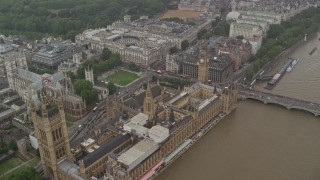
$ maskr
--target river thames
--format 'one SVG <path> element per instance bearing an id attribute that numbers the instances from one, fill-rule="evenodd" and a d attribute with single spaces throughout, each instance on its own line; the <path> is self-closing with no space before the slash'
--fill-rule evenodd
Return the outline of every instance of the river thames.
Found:
<path id="1" fill-rule="evenodd" d="M 274 105 L 266 105 L 260 102 L 249 100 L 239 102 L 238 108 L 223 120 L 160 175 L 157 180 L 225 180 L 320 180 L 320 117 L 316 117 L 309 113 L 300 111 L 290 111 L 280 106 Z M 277 85 L 271 92 L 272 93 L 315 102 L 320 102 L 320 66 L 319 33 L 317 36 L 302 45 L 288 56 L 301 58 L 299 62 L 290 73 L 286 73 Z M 309 53 L 315 47 L 319 47 L 310 57 Z"/>

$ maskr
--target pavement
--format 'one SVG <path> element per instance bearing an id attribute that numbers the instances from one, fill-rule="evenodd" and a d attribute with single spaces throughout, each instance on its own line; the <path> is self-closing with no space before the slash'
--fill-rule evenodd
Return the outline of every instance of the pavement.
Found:
<path id="1" fill-rule="evenodd" d="M 70 141 L 71 142 L 75 140 L 89 132 L 93 125 L 96 124 L 102 120 L 106 111 L 105 110 L 106 106 L 105 108 L 106 101 L 104 100 L 97 104 L 97 109 L 95 112 L 91 111 L 85 116 L 83 117 L 79 120 L 74 123 L 72 127 L 68 128 L 68 132 Z"/>

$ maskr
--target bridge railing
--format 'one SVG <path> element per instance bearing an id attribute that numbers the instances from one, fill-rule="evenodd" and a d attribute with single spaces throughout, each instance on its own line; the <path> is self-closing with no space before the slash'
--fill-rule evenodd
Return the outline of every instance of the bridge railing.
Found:
<path id="1" fill-rule="evenodd" d="M 294 107 L 299 107 L 302 109 L 311 109 L 309 110 L 320 112 L 320 104 L 318 103 L 313 102 L 304 100 L 297 99 L 279 95 L 275 95 L 270 93 L 268 93 L 252 90 L 240 90 L 239 93 L 240 94 L 247 96 L 249 99 L 250 97 L 253 98 L 258 99 L 262 101 L 267 101 L 284 105 Z"/>

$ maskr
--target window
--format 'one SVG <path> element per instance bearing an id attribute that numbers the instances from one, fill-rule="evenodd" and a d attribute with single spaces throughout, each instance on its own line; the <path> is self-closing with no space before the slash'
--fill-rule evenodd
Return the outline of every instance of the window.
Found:
<path id="1" fill-rule="evenodd" d="M 39 131 L 40 133 L 40 138 L 45 141 L 47 141 L 46 134 L 43 130 L 40 129 Z"/>
<path id="2" fill-rule="evenodd" d="M 53 141 L 56 141 L 55 131 L 52 132 Z"/>
<path id="3" fill-rule="evenodd" d="M 60 126 L 59 131 L 59 135 L 61 139 L 62 136 L 62 130 Z"/>
<path id="4" fill-rule="evenodd" d="M 57 150 L 56 151 L 56 158 L 59 159 L 64 156 L 65 156 L 66 152 L 65 151 L 65 147 L 63 147 Z"/>

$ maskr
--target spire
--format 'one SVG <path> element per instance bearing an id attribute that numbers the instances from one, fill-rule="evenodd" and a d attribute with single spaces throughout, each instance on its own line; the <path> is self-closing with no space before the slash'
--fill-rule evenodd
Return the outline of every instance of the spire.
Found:
<path id="1" fill-rule="evenodd" d="M 146 94 L 144 101 L 143 112 L 148 115 L 149 121 L 154 117 L 155 111 L 155 104 L 153 98 L 150 82 L 148 81 L 147 85 Z"/>
<path id="2" fill-rule="evenodd" d="M 151 87 L 149 80 L 147 83 L 146 96 L 146 98 L 153 98 Z"/>

